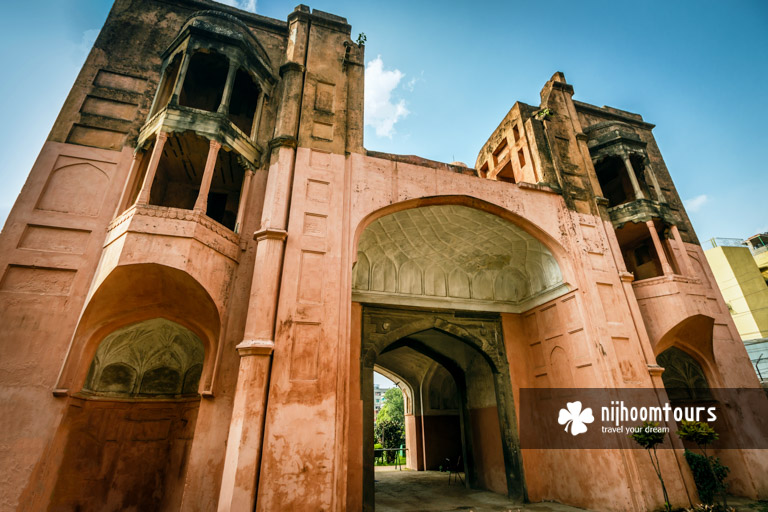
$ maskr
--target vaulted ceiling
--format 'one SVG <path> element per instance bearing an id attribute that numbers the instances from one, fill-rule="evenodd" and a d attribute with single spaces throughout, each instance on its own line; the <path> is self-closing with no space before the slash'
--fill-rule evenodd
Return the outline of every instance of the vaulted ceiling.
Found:
<path id="1" fill-rule="evenodd" d="M 358 260 L 355 265 L 353 287 L 358 300 L 365 302 L 446 307 L 462 309 L 521 312 L 567 291 L 559 266 L 547 247 L 520 227 L 495 215 L 469 207 L 454 205 L 436 205 L 400 211 L 377 219 L 361 234 L 358 246 Z"/>

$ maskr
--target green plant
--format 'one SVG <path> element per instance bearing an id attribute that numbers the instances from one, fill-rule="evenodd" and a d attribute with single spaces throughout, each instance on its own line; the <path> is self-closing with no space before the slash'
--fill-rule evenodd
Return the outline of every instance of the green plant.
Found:
<path id="1" fill-rule="evenodd" d="M 367 40 L 367 35 L 366 37 L 365 33 L 362 32 L 358 35 L 356 43 L 360 46 L 366 45 L 365 44 Z"/>
<path id="2" fill-rule="evenodd" d="M 695 453 L 686 450 L 685 455 L 694 475 L 694 479 L 701 498 L 706 503 L 711 504 L 715 495 L 719 493 L 722 498 L 724 510 L 728 508 L 726 495 L 727 485 L 724 481 L 730 469 L 726 466 L 722 465 L 718 458 L 707 455 L 707 447 L 720 438 L 717 432 L 705 422 L 683 421 L 677 434 L 681 439 L 694 443 L 702 453 L 699 459 Z"/>
<path id="3" fill-rule="evenodd" d="M 716 431 L 705 422 L 689 421 L 683 421 L 680 429 L 676 433 L 682 439 L 692 442 L 698 446 L 706 456 L 706 447 L 713 442 L 718 440 L 719 436 Z"/>
<path id="4" fill-rule="evenodd" d="M 535 115 L 535 117 L 539 120 L 544 120 L 553 115 L 554 115 L 554 113 L 551 109 L 547 108 L 546 108 L 539 110 Z"/>
<path id="5" fill-rule="evenodd" d="M 647 451 L 651 460 L 652 465 L 660 481 L 667 512 L 671 512 L 671 508 L 668 495 L 661 473 L 660 466 L 656 450 L 658 445 L 663 443 L 666 433 L 657 429 L 659 423 L 649 422 L 645 421 L 637 431 L 630 435 L 633 440 Z"/>
<path id="6" fill-rule="evenodd" d="M 719 458 L 711 457 L 711 461 L 707 461 L 708 457 L 685 449 L 684 455 L 688 463 L 691 468 L 699 496 L 704 504 L 713 505 L 715 495 L 719 492 L 721 483 L 726 477 L 729 471 L 728 467 L 721 464 Z"/>
<path id="7" fill-rule="evenodd" d="M 758 502 L 750 504 L 747 506 L 756 510 L 756 512 L 768 512 L 768 500 L 759 500 Z"/>
<path id="8" fill-rule="evenodd" d="M 375 435 L 383 447 L 387 449 L 398 448 L 405 442 L 405 434 L 403 425 L 393 421 L 387 420 L 377 421 L 374 431 Z M 391 451 L 386 452 L 388 461 L 391 462 L 394 458 L 397 452 Z"/>

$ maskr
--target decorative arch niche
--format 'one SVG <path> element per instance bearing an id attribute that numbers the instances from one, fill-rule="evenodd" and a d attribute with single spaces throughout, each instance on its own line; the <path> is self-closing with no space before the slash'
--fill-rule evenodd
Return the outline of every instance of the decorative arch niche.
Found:
<path id="1" fill-rule="evenodd" d="M 106 336 L 100 344 L 92 361 L 84 387 L 83 392 L 111 396 L 138 397 L 193 395 L 197 393 L 204 360 L 204 345 L 198 336 L 188 329 L 174 322 L 161 318 L 156 318 L 133 324 L 117 330 Z"/>

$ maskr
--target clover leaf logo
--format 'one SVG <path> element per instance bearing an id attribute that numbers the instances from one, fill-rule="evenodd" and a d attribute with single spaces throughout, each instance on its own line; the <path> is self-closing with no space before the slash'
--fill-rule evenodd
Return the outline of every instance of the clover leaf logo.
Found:
<path id="1" fill-rule="evenodd" d="M 594 419 L 591 408 L 582 409 L 582 403 L 578 401 L 567 403 L 567 409 L 560 409 L 559 414 L 558 423 L 565 426 L 565 431 L 568 432 L 568 427 L 571 427 L 570 433 L 574 436 L 586 432 L 587 428 L 586 424 L 594 422 Z"/>

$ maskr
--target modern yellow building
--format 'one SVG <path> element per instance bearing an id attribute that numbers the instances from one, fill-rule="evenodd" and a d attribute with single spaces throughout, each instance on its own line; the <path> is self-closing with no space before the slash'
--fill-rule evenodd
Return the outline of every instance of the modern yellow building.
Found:
<path id="1" fill-rule="evenodd" d="M 704 252 L 714 274 L 717 283 L 730 310 L 742 340 L 754 340 L 768 337 L 768 288 L 765 277 L 768 272 L 768 235 L 755 235 L 747 240 L 749 247 L 739 239 L 712 238 L 710 242 L 712 247 Z"/>
<path id="2" fill-rule="evenodd" d="M 763 233 L 761 234 L 755 235 L 747 239 L 746 241 L 751 251 L 757 265 L 764 279 L 768 284 L 768 233 Z"/>

